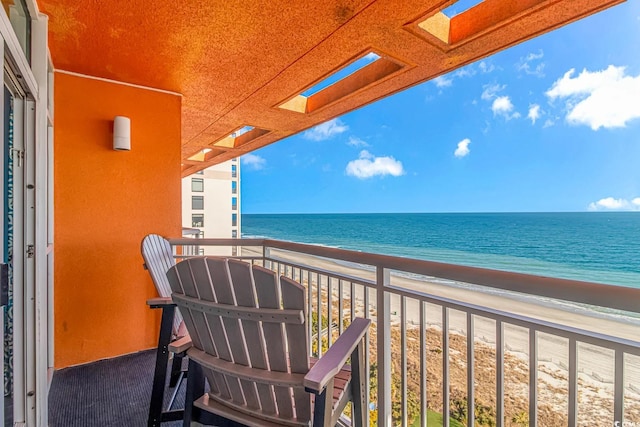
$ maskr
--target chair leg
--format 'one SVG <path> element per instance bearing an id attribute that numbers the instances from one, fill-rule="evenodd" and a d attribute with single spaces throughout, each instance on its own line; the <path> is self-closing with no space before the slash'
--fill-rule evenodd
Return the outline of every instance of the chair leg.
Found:
<path id="1" fill-rule="evenodd" d="M 331 425 L 333 398 L 334 379 L 331 378 L 323 391 L 315 396 L 313 420 L 313 426 L 326 426 Z"/>
<path id="2" fill-rule="evenodd" d="M 148 424 L 149 427 L 160 427 L 162 420 L 162 409 L 168 361 L 168 348 L 171 338 L 172 328 L 175 306 L 165 306 L 162 311 L 161 325 L 156 356 L 156 360 L 153 384 L 149 411 Z"/>
<path id="3" fill-rule="evenodd" d="M 184 356 L 184 352 L 180 354 L 174 354 L 172 364 L 169 386 L 171 387 L 175 387 L 179 380 L 182 376 L 182 364 Z"/>
<path id="4" fill-rule="evenodd" d="M 368 418 L 368 413 L 365 378 L 365 364 L 364 343 L 362 340 L 354 350 L 351 356 L 352 379 L 351 382 L 353 401 L 353 406 L 352 423 L 353 427 L 366 427 L 369 425 Z"/>
<path id="5" fill-rule="evenodd" d="M 194 404 L 195 400 L 204 394 L 204 375 L 200 366 L 189 358 L 189 362 L 187 374 L 187 382 L 185 400 L 185 405 L 183 423 L 183 427 L 190 427 L 191 422 L 194 414 Z"/>

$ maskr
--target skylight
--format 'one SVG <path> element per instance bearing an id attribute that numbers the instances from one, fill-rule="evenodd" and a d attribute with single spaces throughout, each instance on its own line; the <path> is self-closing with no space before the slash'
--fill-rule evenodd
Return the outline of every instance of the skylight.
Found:
<path id="1" fill-rule="evenodd" d="M 308 89 L 301 93 L 302 96 L 309 97 L 334 84 L 346 78 L 350 75 L 370 64 L 380 59 L 380 56 L 375 53 L 371 52 L 342 68 Z"/>
<path id="2" fill-rule="evenodd" d="M 229 135 L 230 137 L 234 137 L 236 138 L 254 129 L 254 127 L 252 126 L 245 126 L 237 130 Z"/>
<path id="3" fill-rule="evenodd" d="M 324 79 L 295 96 L 277 106 L 283 109 L 306 114 L 312 113 L 343 98 L 353 94 L 401 70 L 404 66 L 394 59 L 381 56 L 373 52 L 369 52 L 334 72 Z"/>
<path id="4" fill-rule="evenodd" d="M 482 2 L 484 0 L 459 0 L 450 6 L 440 11 L 449 18 L 453 18 L 453 17 L 462 13 L 472 8 Z"/>
<path id="5" fill-rule="evenodd" d="M 217 147 L 232 148 L 236 148 L 252 141 L 268 133 L 268 130 L 252 126 L 247 125 L 239 128 L 229 134 L 211 145 Z"/>

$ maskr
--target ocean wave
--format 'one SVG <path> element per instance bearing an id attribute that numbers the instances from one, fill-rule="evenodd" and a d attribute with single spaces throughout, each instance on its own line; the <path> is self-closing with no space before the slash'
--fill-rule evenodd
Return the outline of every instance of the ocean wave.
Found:
<path id="1" fill-rule="evenodd" d="M 243 233 L 241 237 L 243 239 L 273 239 L 272 237 L 264 235 L 251 235 L 245 234 Z"/>

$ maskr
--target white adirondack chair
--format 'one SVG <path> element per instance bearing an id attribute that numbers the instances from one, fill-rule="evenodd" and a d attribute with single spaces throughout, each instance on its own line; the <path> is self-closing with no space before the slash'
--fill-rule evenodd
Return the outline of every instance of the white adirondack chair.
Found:
<path id="1" fill-rule="evenodd" d="M 171 300 L 171 288 L 167 279 L 167 272 L 175 263 L 170 243 L 164 238 L 156 234 L 149 234 L 142 240 L 141 251 L 144 262 L 144 267 L 148 270 L 159 296 L 148 300 L 147 304 L 152 308 L 162 308 L 162 317 L 156 357 L 156 362 L 148 422 L 148 426 L 159 426 L 162 422 L 182 419 L 184 411 L 171 409 L 184 374 L 181 369 L 184 350 L 180 351 L 180 346 L 190 341 L 181 315 Z M 169 384 L 174 390 L 169 402 L 167 410 L 163 411 L 162 407 L 169 356 L 168 345 L 173 342 L 175 351 L 173 355 L 173 360 Z"/>
<path id="2" fill-rule="evenodd" d="M 193 345 L 187 352 L 189 359 L 184 425 L 188 426 L 192 420 L 212 425 L 283 426 L 332 426 L 336 424 L 348 402 L 353 401 L 352 425 L 367 426 L 364 338 L 371 321 L 357 317 L 317 363 L 310 359 L 305 312 L 305 291 L 300 284 L 285 277 L 278 277 L 270 270 L 240 261 L 214 257 L 198 257 L 179 262 L 167 274 L 173 293 L 172 298 L 183 314 Z M 211 389 L 204 394 L 204 377 Z M 351 366 L 344 365 L 350 357 Z"/>

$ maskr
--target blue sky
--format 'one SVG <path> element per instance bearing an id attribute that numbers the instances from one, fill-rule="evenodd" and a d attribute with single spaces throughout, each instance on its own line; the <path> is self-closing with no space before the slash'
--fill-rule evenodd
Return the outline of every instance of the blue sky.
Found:
<path id="1" fill-rule="evenodd" d="M 432 81 L 427 82 L 244 156 L 242 160 L 242 213 L 453 212 L 546 212 L 603 210 L 640 210 L 640 1 L 631 0 L 623 4 L 517 46 Z"/>

